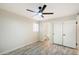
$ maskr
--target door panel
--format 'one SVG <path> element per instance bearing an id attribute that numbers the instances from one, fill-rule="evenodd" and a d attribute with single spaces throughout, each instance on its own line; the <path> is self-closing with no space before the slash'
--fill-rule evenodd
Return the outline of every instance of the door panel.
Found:
<path id="1" fill-rule="evenodd" d="M 69 47 L 76 48 L 76 21 L 67 21 L 63 23 L 63 45 Z"/>
<path id="2" fill-rule="evenodd" d="M 62 23 L 60 23 L 56 22 L 58 23 L 54 23 L 54 43 L 62 45 Z"/>

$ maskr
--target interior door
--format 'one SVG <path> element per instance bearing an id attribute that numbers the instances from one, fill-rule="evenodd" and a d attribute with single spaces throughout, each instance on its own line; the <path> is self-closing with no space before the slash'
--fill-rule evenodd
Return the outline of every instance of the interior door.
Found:
<path id="1" fill-rule="evenodd" d="M 67 21 L 63 23 L 63 45 L 69 47 L 76 48 L 76 21 Z"/>
<path id="2" fill-rule="evenodd" d="M 62 45 L 62 23 L 58 22 L 54 23 L 54 43 Z"/>

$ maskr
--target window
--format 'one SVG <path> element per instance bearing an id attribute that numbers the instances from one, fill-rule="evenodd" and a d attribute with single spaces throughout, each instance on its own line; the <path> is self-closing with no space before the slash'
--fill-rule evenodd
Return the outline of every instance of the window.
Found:
<path id="1" fill-rule="evenodd" d="M 33 23 L 33 32 L 38 32 L 39 30 L 39 25 L 37 23 Z"/>

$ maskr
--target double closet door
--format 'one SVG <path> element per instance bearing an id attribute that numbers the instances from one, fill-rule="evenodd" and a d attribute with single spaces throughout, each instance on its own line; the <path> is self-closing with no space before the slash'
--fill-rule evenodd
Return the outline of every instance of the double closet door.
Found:
<path id="1" fill-rule="evenodd" d="M 73 48 L 76 48 L 76 21 L 67 21 L 63 22 L 55 22 L 54 25 L 54 43 L 65 46 Z"/>

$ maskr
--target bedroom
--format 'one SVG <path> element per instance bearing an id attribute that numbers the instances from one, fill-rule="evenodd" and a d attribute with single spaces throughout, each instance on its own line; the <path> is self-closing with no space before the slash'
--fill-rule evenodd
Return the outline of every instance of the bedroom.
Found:
<path id="1" fill-rule="evenodd" d="M 0 54 L 3 55 L 78 55 L 79 53 L 79 30 L 78 32 L 79 28 L 79 3 L 0 3 Z"/>

